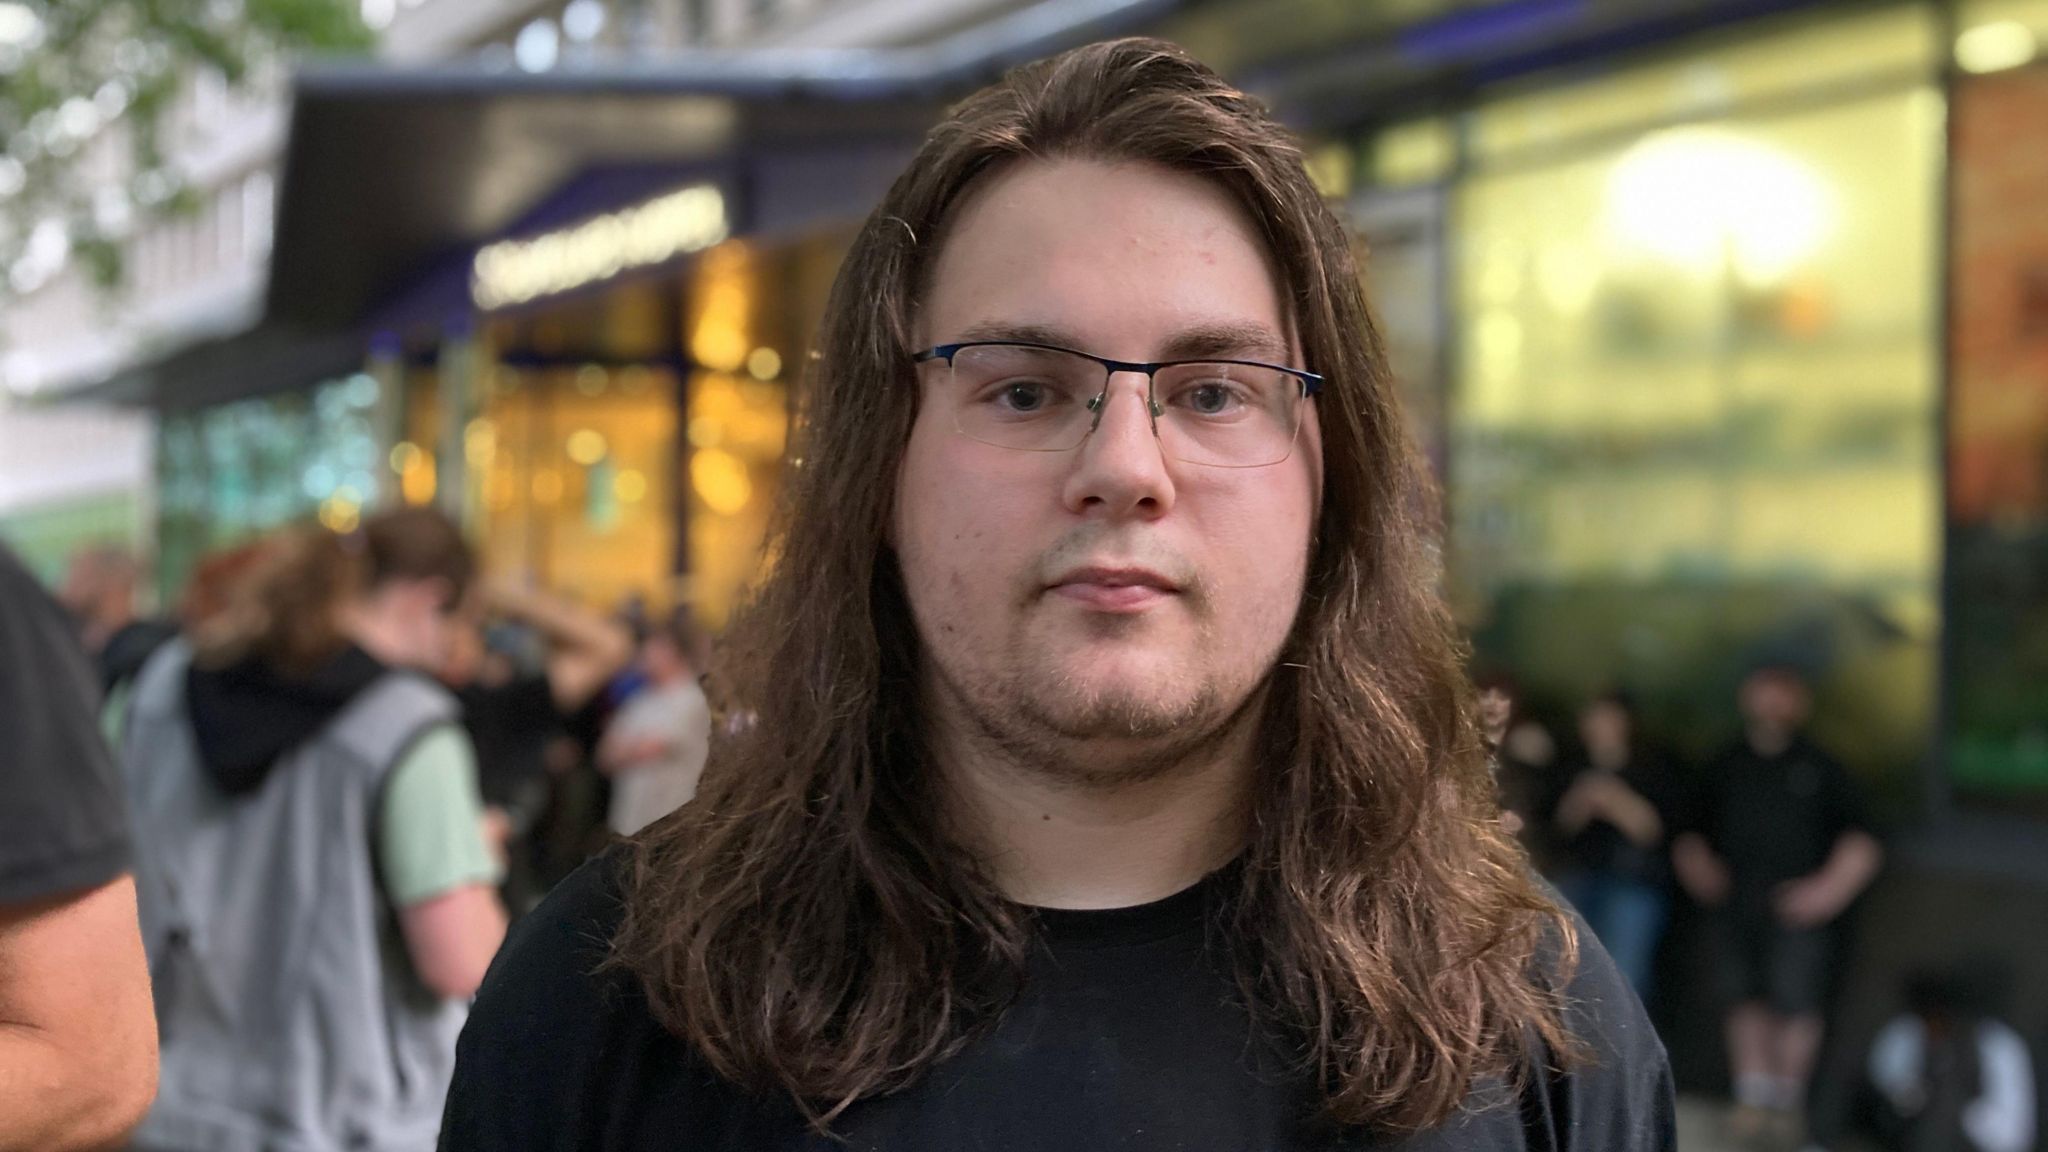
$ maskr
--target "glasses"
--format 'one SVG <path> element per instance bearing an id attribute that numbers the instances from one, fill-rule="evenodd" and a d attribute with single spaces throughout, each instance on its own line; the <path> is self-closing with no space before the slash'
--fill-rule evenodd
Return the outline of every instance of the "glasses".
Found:
<path id="1" fill-rule="evenodd" d="M 1306 399 L 1321 389 L 1322 378 L 1314 373 L 1252 361 L 1202 360 L 1136 363 L 1111 360 L 1056 346 L 1017 341 L 942 344 L 913 356 L 916 362 L 943 362 L 952 378 L 940 401 L 951 407 L 958 432 L 982 443 L 1021 451 L 1058 452 L 1076 449 L 1101 422 L 1112 373 L 1137 372 L 1147 376 L 1147 410 L 1154 434 L 1169 457 L 1185 462 L 1224 467 L 1254 467 L 1279 463 L 1291 456 Z"/>

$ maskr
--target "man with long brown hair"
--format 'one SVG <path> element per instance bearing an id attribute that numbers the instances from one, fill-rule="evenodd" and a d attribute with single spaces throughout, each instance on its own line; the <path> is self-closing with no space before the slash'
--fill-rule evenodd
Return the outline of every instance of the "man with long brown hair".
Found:
<path id="1" fill-rule="evenodd" d="M 1127 39 L 1025 66 L 951 110 L 856 238 L 828 305 L 773 567 L 713 671 L 722 704 L 751 718 L 715 746 L 696 801 L 569 881 L 518 930 L 484 988 L 462 1042 L 444 1148 L 1279 1149 L 1354 1147 L 1405 1136 L 1418 1148 L 1665 1148 L 1672 1142 L 1669 1078 L 1661 1046 L 1597 943 L 1583 944 L 1502 831 L 1453 629 L 1435 592 L 1415 467 L 1344 233 L 1305 175 L 1297 147 L 1258 105 L 1171 44 Z"/>

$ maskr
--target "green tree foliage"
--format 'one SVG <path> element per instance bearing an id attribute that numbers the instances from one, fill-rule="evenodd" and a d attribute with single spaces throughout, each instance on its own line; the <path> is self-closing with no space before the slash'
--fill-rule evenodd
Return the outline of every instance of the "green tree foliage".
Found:
<path id="1" fill-rule="evenodd" d="M 122 284 L 121 238 L 140 225 L 196 206 L 165 145 L 166 116 L 194 76 L 210 70 L 237 92 L 265 74 L 275 77 L 292 54 L 360 54 L 375 43 L 351 0 L 0 0 L 0 301 L 33 285 L 39 274 L 67 257 L 82 261 L 100 287 L 111 290 Z"/>

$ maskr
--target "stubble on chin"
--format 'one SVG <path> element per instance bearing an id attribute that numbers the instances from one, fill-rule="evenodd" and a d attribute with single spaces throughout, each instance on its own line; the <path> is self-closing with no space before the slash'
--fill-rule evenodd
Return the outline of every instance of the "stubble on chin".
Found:
<path id="1" fill-rule="evenodd" d="M 930 670 L 937 682 L 929 689 L 945 695 L 959 738 L 976 751 L 999 758 L 1011 768 L 1065 786 L 1092 789 L 1112 788 L 1155 780 L 1207 761 L 1221 740 L 1242 721 L 1260 698 L 1267 671 L 1245 687 L 1223 683 L 1213 671 L 1196 682 L 1179 684 L 1162 682 L 1094 684 L 1073 673 L 1032 663 L 954 677 L 934 663 Z M 1022 656 L 1025 644 L 1014 641 L 1008 655 Z M 1196 653 L 1207 641 L 1197 637 Z"/>

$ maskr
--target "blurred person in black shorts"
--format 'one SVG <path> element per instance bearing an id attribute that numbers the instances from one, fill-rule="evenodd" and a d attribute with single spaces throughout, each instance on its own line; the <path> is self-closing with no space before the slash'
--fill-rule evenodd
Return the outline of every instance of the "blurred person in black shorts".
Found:
<path id="1" fill-rule="evenodd" d="M 1727 986 L 1726 1034 L 1737 1103 L 1736 1135 L 1748 1139 L 1772 1131 L 1795 1136 L 1823 1026 L 1822 1013 L 1838 918 L 1875 877 L 1882 855 L 1859 793 L 1844 767 L 1803 732 L 1811 710 L 1811 689 L 1797 668 L 1766 664 L 1749 673 L 1739 689 L 1745 736 L 1715 760 L 1700 788 L 1687 829 L 1673 842 L 1673 860 L 1680 882 L 1700 905 L 1716 910 L 1714 936 Z"/>

